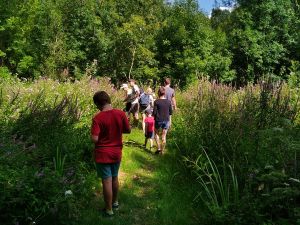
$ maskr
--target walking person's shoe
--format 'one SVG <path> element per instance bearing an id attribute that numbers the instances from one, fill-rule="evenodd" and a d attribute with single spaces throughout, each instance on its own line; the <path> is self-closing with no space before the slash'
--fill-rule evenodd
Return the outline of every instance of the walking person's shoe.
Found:
<path id="1" fill-rule="evenodd" d="M 119 203 L 118 202 L 114 202 L 112 205 L 112 209 L 117 211 L 118 209 L 119 211 Z"/>
<path id="2" fill-rule="evenodd" d="M 155 153 L 156 155 L 157 153 L 157 155 L 162 153 L 162 152 L 159 148 Z"/>
<path id="3" fill-rule="evenodd" d="M 108 218 L 110 218 L 114 216 L 113 210 L 108 210 L 104 208 L 102 211 L 102 216 Z"/>

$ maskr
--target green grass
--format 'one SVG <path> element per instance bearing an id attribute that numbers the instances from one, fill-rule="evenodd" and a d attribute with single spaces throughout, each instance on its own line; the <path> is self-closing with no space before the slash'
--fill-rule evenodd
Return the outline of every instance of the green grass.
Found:
<path id="1" fill-rule="evenodd" d="M 119 196 L 120 208 L 113 218 L 103 218 L 100 213 L 101 209 L 104 205 L 100 183 L 98 180 L 95 192 L 95 197 L 83 214 L 78 224 L 92 225 L 103 224 L 140 224 L 150 225 L 161 224 L 199 224 L 196 213 L 195 214 L 193 203 L 194 194 L 192 192 L 192 184 L 187 180 L 179 175 L 180 168 L 170 149 L 164 156 L 158 156 L 149 151 L 144 149 L 142 145 L 144 138 L 141 130 L 134 129 L 130 135 L 126 135 L 124 139 L 125 145 L 123 151 L 123 157 L 119 176 L 120 182 L 120 194 Z"/>

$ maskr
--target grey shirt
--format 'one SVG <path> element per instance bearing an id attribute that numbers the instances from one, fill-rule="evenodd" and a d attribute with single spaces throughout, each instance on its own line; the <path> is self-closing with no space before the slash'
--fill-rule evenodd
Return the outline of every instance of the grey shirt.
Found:
<path id="1" fill-rule="evenodd" d="M 172 99 L 175 95 L 175 93 L 174 89 L 170 88 L 172 87 L 166 86 L 165 87 L 165 95 L 166 99 L 170 101 L 173 106 Z"/>

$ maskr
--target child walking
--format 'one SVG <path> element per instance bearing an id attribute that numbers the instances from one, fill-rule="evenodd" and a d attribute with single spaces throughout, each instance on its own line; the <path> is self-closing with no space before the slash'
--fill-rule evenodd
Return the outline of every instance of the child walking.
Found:
<path id="1" fill-rule="evenodd" d="M 144 146 L 146 147 L 147 146 L 148 138 L 150 141 L 150 151 L 153 147 L 154 131 L 154 117 L 152 117 L 152 114 L 151 109 L 148 109 L 145 111 L 146 117 L 144 120 L 145 126 L 145 142 Z"/>
<path id="2" fill-rule="evenodd" d="M 117 210 L 119 205 L 118 200 L 118 194 L 119 188 L 118 173 L 122 156 L 122 133 L 130 133 L 131 129 L 127 118 L 124 112 L 113 108 L 111 104 L 110 96 L 105 91 L 99 91 L 93 96 L 93 100 L 99 111 L 93 118 L 91 129 L 91 139 L 95 144 L 94 155 L 97 173 L 102 180 L 102 185 L 105 204 L 105 208 L 103 210 L 103 215 L 109 217 L 114 215 L 112 208 Z"/>

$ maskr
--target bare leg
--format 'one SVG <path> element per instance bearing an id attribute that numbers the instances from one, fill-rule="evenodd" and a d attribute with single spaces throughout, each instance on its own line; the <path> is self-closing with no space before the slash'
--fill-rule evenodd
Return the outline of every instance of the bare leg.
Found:
<path id="1" fill-rule="evenodd" d="M 135 104 L 134 105 L 133 109 L 134 113 L 134 117 L 136 125 L 137 126 L 138 126 L 139 116 L 139 104 L 137 103 Z"/>
<path id="2" fill-rule="evenodd" d="M 117 202 L 118 200 L 119 184 L 119 182 L 118 177 L 113 177 L 112 180 L 112 190 L 113 194 L 112 198 L 112 202 Z"/>
<path id="3" fill-rule="evenodd" d="M 150 148 L 153 148 L 153 140 L 154 139 L 150 138 Z"/>
<path id="4" fill-rule="evenodd" d="M 155 138 L 157 145 L 159 151 L 161 148 L 160 144 L 159 131 L 158 129 L 155 129 Z"/>
<path id="5" fill-rule="evenodd" d="M 110 176 L 109 178 L 103 179 L 102 180 L 103 192 L 105 204 L 105 209 L 110 211 L 111 209 L 112 211 L 112 200 L 113 196 L 112 183 L 112 179 Z"/>
<path id="6" fill-rule="evenodd" d="M 162 134 L 162 149 L 160 150 L 164 151 L 166 144 L 166 137 L 168 129 L 167 131 L 167 129 L 163 129 Z"/>
<path id="7" fill-rule="evenodd" d="M 144 134 L 145 132 L 145 122 L 144 121 L 146 117 L 145 113 L 142 113 L 142 126 Z"/>

